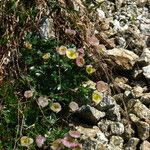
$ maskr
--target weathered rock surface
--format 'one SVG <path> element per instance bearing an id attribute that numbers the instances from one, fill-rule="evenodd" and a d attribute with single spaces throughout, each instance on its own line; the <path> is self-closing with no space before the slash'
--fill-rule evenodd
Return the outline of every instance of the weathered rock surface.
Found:
<path id="1" fill-rule="evenodd" d="M 140 146 L 140 150 L 149 150 L 150 148 L 150 143 L 147 141 L 143 141 L 143 142 Z"/>
<path id="2" fill-rule="evenodd" d="M 132 139 L 131 137 L 125 146 L 125 150 L 136 150 L 137 148 L 137 146 L 140 140 L 138 138 L 132 137 Z"/>
<path id="3" fill-rule="evenodd" d="M 138 131 L 138 136 L 141 140 L 145 140 L 149 138 L 150 134 L 150 124 L 147 123 L 142 121 L 138 121 L 136 124 Z"/>
<path id="4" fill-rule="evenodd" d="M 111 131 L 113 135 L 120 135 L 124 133 L 124 125 L 122 123 L 118 122 L 113 122 L 110 126 Z"/>
<path id="5" fill-rule="evenodd" d="M 71 115 L 73 116 L 72 117 L 75 121 L 77 118 L 77 122 L 79 121 L 83 123 L 85 123 L 91 125 L 97 124 L 98 121 L 105 116 L 105 112 L 102 112 L 93 107 L 92 107 L 89 105 L 84 105 Z"/>
<path id="6" fill-rule="evenodd" d="M 143 104 L 138 100 L 137 100 L 133 106 L 132 112 L 136 115 L 141 119 L 150 119 L 150 109 L 149 109 Z"/>
<path id="7" fill-rule="evenodd" d="M 106 54 L 115 61 L 117 65 L 121 66 L 125 69 L 129 70 L 130 68 L 131 70 L 137 60 L 139 59 L 139 56 L 134 53 L 134 52 L 121 48 L 114 48 L 114 49 L 106 51 Z"/>
<path id="8" fill-rule="evenodd" d="M 150 65 L 147 66 L 142 68 L 143 72 L 143 75 L 146 77 L 144 78 L 150 79 Z"/>

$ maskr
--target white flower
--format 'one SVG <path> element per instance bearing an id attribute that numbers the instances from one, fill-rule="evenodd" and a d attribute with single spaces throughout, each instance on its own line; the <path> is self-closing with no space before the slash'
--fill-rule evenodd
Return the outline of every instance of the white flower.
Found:
<path id="1" fill-rule="evenodd" d="M 24 93 L 24 97 L 27 98 L 27 99 L 32 97 L 33 95 L 33 91 L 31 90 L 26 91 Z"/>
<path id="2" fill-rule="evenodd" d="M 36 143 L 39 148 L 41 148 L 46 140 L 47 139 L 43 136 L 40 135 L 36 137 Z"/>
<path id="3" fill-rule="evenodd" d="M 48 105 L 48 98 L 45 96 L 40 96 L 38 99 L 38 105 L 44 108 L 45 107 Z"/>

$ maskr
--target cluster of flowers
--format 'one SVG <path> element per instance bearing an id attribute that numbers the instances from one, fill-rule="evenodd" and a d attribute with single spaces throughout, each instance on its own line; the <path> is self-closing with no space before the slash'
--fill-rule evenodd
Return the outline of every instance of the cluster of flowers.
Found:
<path id="1" fill-rule="evenodd" d="M 69 148 L 73 150 L 81 150 L 82 148 L 82 144 L 78 142 L 78 140 L 76 139 L 80 138 L 81 135 L 79 131 L 69 131 L 65 136 L 63 139 L 58 139 L 54 141 L 51 145 L 51 149 L 54 150 L 60 150 L 65 148 L 65 147 Z"/>
<path id="2" fill-rule="evenodd" d="M 50 107 L 50 108 L 52 111 L 57 113 L 61 111 L 61 109 L 62 109 L 60 104 L 57 102 L 52 102 L 50 100 L 50 98 L 49 100 L 47 96 L 40 96 L 37 100 L 38 105 L 43 108 L 49 105 L 49 103 L 50 101 L 51 103 Z M 28 99 L 33 97 L 33 93 L 35 93 L 31 90 L 26 91 L 24 92 L 24 96 L 27 100 Z"/>
<path id="3" fill-rule="evenodd" d="M 63 139 L 58 139 L 52 142 L 51 145 L 51 149 L 54 150 L 59 150 L 64 149 L 64 147 L 70 148 L 74 150 L 78 150 L 76 149 L 81 150 L 82 148 L 82 144 L 79 143 L 77 139 L 80 138 L 81 135 L 79 131 L 69 131 L 65 136 Z M 31 138 L 27 136 L 23 136 L 20 138 L 20 142 L 21 146 L 28 147 L 28 149 L 30 145 L 33 144 L 34 141 L 33 138 Z M 46 137 L 41 135 L 38 135 L 35 140 L 36 145 L 40 148 L 42 148 L 46 140 Z"/>
<path id="4" fill-rule="evenodd" d="M 85 56 L 84 49 L 81 48 L 77 50 L 74 48 L 68 48 L 64 46 L 59 46 L 61 47 L 57 48 L 57 52 L 61 55 L 65 55 L 70 59 L 74 60 L 75 58 L 76 62 L 76 65 L 79 67 L 83 67 L 85 65 L 84 54 Z M 95 72 L 97 70 L 91 65 L 86 65 L 86 72 L 89 74 L 91 74 Z"/>
<path id="5" fill-rule="evenodd" d="M 34 141 L 33 138 L 31 138 L 27 136 L 23 136 L 20 138 L 20 142 L 21 146 L 29 147 L 32 143 L 33 144 Z M 35 140 L 36 144 L 39 148 L 41 148 L 46 140 L 46 138 L 44 136 L 40 135 L 38 135 Z"/>

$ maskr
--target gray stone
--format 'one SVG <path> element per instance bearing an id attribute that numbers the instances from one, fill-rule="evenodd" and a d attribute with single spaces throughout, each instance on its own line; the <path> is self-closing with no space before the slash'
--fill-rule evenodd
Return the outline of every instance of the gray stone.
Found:
<path id="1" fill-rule="evenodd" d="M 134 98 L 138 98 L 142 96 L 143 95 L 143 91 L 144 91 L 142 87 L 138 85 L 134 87 L 133 88 L 132 93 L 134 97 Z"/>
<path id="2" fill-rule="evenodd" d="M 123 144 L 124 140 L 119 136 L 112 136 L 110 139 L 110 145 L 112 145 L 116 148 L 121 148 L 122 149 L 123 148 Z"/>
<path id="3" fill-rule="evenodd" d="M 146 47 L 143 51 L 143 52 L 140 57 L 138 61 L 139 62 L 146 65 L 150 64 L 150 50 L 147 48 Z"/>
<path id="4" fill-rule="evenodd" d="M 108 140 L 103 132 L 98 132 L 97 135 L 96 139 L 102 144 L 107 144 L 108 142 Z"/>
<path id="5" fill-rule="evenodd" d="M 150 65 L 147 66 L 142 68 L 143 72 L 143 75 L 146 77 L 144 78 L 150 79 Z"/>
<path id="6" fill-rule="evenodd" d="M 134 114 L 130 113 L 129 116 L 132 122 L 134 122 L 134 123 L 139 121 L 141 119 L 139 118 Z"/>
<path id="7" fill-rule="evenodd" d="M 125 146 L 125 150 L 137 150 L 137 146 L 140 140 L 138 138 L 132 137 L 132 139 L 131 137 Z"/>
<path id="8" fill-rule="evenodd" d="M 136 124 L 138 131 L 138 136 L 141 140 L 145 140 L 149 138 L 150 134 L 150 125 L 147 123 L 142 121 L 138 121 Z"/>
<path id="9" fill-rule="evenodd" d="M 40 28 L 40 33 L 41 35 L 44 39 L 53 38 L 55 37 L 54 29 L 54 25 L 53 20 L 52 18 L 46 18 L 43 22 L 43 23 Z"/>
<path id="10" fill-rule="evenodd" d="M 84 123 L 90 125 L 98 124 L 97 123 L 98 121 L 105 116 L 105 112 L 102 112 L 93 107 L 92 107 L 89 105 L 84 105 L 71 115 L 73 120 L 74 120 L 80 123 Z"/>
<path id="11" fill-rule="evenodd" d="M 150 119 L 150 109 L 149 109 L 143 104 L 138 100 L 136 100 L 135 104 L 133 104 L 132 112 L 141 119 Z"/>
<path id="12" fill-rule="evenodd" d="M 146 35 L 150 36 L 150 26 L 149 28 L 150 25 L 148 24 L 142 24 L 144 23 L 140 24 L 140 29 L 143 34 Z"/>
<path id="13" fill-rule="evenodd" d="M 110 120 L 104 120 L 102 119 L 98 124 L 98 126 L 103 133 L 107 136 L 110 136 L 111 132 L 110 134 L 110 125 L 114 122 Z"/>
<path id="14" fill-rule="evenodd" d="M 118 122 L 113 122 L 110 126 L 110 127 L 112 134 L 119 135 L 123 134 L 124 132 L 124 125 L 122 123 Z"/>
<path id="15" fill-rule="evenodd" d="M 143 93 L 145 94 L 141 97 L 140 101 L 146 105 L 150 105 L 150 93 Z"/>

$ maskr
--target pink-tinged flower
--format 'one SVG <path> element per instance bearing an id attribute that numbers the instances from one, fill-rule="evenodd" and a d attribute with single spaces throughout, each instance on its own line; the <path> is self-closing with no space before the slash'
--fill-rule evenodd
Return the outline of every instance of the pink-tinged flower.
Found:
<path id="1" fill-rule="evenodd" d="M 79 143 L 75 141 L 71 141 L 67 139 L 61 139 L 62 144 L 66 147 L 70 148 L 74 148 L 79 146 Z"/>
<path id="2" fill-rule="evenodd" d="M 79 107 L 77 103 L 72 101 L 71 103 L 70 101 L 69 108 L 72 109 L 70 110 L 74 112 L 75 111 L 79 109 Z"/>
<path id="3" fill-rule="evenodd" d="M 52 141 L 51 148 L 53 150 L 61 150 L 62 148 L 62 146 L 61 139 L 59 139 L 55 140 L 53 143 Z"/>
<path id="4" fill-rule="evenodd" d="M 100 92 L 104 92 L 108 91 L 109 87 L 108 88 L 108 84 L 103 81 L 98 81 L 96 84 L 96 89 Z"/>
<path id="5" fill-rule="evenodd" d="M 24 97 L 27 98 L 27 99 L 32 97 L 33 95 L 33 91 L 31 90 L 26 91 L 24 93 Z"/>
<path id="6" fill-rule="evenodd" d="M 40 96 L 38 99 L 38 105 L 44 108 L 45 107 L 48 105 L 48 98 L 45 96 Z"/>
<path id="7" fill-rule="evenodd" d="M 80 48 L 76 51 L 78 51 L 80 55 L 84 56 L 85 54 L 85 52 L 83 48 Z"/>
<path id="8" fill-rule="evenodd" d="M 90 45 L 95 46 L 99 45 L 99 40 L 94 36 L 90 36 L 92 37 L 88 37 L 87 39 Z"/>
<path id="9" fill-rule="evenodd" d="M 85 62 L 84 58 L 82 56 L 78 56 L 76 59 L 76 63 L 78 67 L 83 67 L 85 63 Z"/>
<path id="10" fill-rule="evenodd" d="M 79 131 L 69 131 L 69 134 L 71 137 L 78 138 L 82 135 L 81 134 Z"/>
<path id="11" fill-rule="evenodd" d="M 36 143 L 39 148 L 41 148 L 46 140 L 47 139 L 43 136 L 40 135 L 36 137 Z"/>
<path id="12" fill-rule="evenodd" d="M 76 31 L 71 29 L 66 29 L 65 32 L 66 34 L 71 35 L 75 35 L 76 33 Z"/>
<path id="13" fill-rule="evenodd" d="M 63 46 L 59 46 L 61 47 L 57 48 L 57 52 L 61 55 L 65 55 L 66 53 L 67 47 Z"/>

